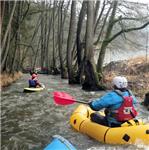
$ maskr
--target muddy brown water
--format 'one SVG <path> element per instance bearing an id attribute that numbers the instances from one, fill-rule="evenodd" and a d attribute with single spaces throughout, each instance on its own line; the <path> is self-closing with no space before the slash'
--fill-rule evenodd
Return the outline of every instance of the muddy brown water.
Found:
<path id="1" fill-rule="evenodd" d="M 55 105 L 53 101 L 52 92 L 57 91 L 64 91 L 68 93 L 74 97 L 79 100 L 86 101 L 96 98 L 105 93 L 103 92 L 87 92 L 83 91 L 79 85 L 69 85 L 67 80 L 60 79 L 60 76 L 43 75 L 39 75 L 40 82 L 41 82 L 47 87 L 44 91 L 33 93 L 24 93 L 23 88 L 28 86 L 27 81 L 29 77 L 29 74 L 24 74 L 21 79 L 18 80 L 10 86 L 4 89 L 1 93 L 1 150 L 42 150 L 47 144 L 51 142 L 53 134 L 60 135 L 67 139 L 79 150 L 113 150 L 125 149 L 138 150 L 148 149 L 148 147 L 143 145 L 115 145 L 103 144 L 95 140 L 72 129 L 69 123 L 69 119 L 71 114 L 74 110 L 79 104 L 75 104 L 67 106 L 63 106 Z M 138 110 L 140 113 L 140 117 L 144 119 L 144 121 L 149 122 L 149 113 L 143 106 L 139 105 Z"/>

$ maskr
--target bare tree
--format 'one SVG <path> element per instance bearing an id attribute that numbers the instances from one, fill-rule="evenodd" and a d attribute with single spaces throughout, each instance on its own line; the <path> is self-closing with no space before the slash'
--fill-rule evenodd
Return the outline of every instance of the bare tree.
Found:
<path id="1" fill-rule="evenodd" d="M 11 23 L 13 18 L 16 6 L 16 1 L 14 1 L 14 3 L 11 14 L 9 20 L 9 22 L 8 22 L 6 30 L 2 41 L 2 50 L 3 52 L 5 45 L 6 47 L 6 41 L 8 34 L 9 31 L 11 27 Z"/>
<path id="2" fill-rule="evenodd" d="M 75 29 L 76 23 L 76 1 L 72 1 L 71 8 L 71 14 L 70 23 L 68 36 L 67 45 L 67 64 L 68 72 L 69 84 L 74 83 L 74 74 L 72 65 L 73 61 L 72 63 L 73 59 L 72 61 L 72 53 L 74 42 Z"/>
<path id="3" fill-rule="evenodd" d="M 128 32 L 142 29 L 146 27 L 149 23 L 149 21 L 146 21 L 143 25 L 136 27 L 124 27 L 123 25 L 119 26 L 121 27 L 121 30 L 113 34 L 112 35 L 112 31 L 116 25 L 116 23 L 120 22 L 123 23 L 120 21 L 125 20 L 132 20 L 136 21 L 139 20 L 140 22 L 140 19 L 138 19 L 135 17 L 130 17 L 132 16 L 126 17 L 124 17 L 120 16 L 116 18 L 116 12 L 118 8 L 119 4 L 118 6 L 118 1 L 116 0 L 112 2 L 112 10 L 109 20 L 107 27 L 105 36 L 103 41 L 102 42 L 100 51 L 98 59 L 97 68 L 98 73 L 101 73 L 102 75 L 103 64 L 106 52 L 107 47 L 114 39 L 123 34 Z"/>
<path id="4" fill-rule="evenodd" d="M 53 16 L 52 14 L 53 22 L 53 36 L 52 34 L 53 38 L 53 42 L 52 45 L 53 43 L 52 57 L 52 68 L 51 66 L 52 70 L 52 74 L 57 74 L 56 60 L 56 43 L 55 34 L 56 28 L 55 30 L 56 16 L 55 18 L 56 14 L 56 7 L 57 1 L 54 1 L 53 8 L 53 14 L 52 12 Z"/>
<path id="5" fill-rule="evenodd" d="M 66 16 L 66 12 L 67 14 L 66 10 L 65 12 L 63 11 L 64 7 L 64 1 L 60 1 L 59 3 L 58 14 L 58 47 L 60 62 L 61 78 L 66 78 L 67 76 L 66 68 L 65 67 L 64 63 L 63 59 L 64 61 L 63 54 L 63 40 L 64 36 L 63 38 L 64 34 L 63 33 Z M 67 10 L 70 3 L 70 1 L 68 1 L 67 8 Z"/>
<path id="6" fill-rule="evenodd" d="M 94 30 L 93 26 L 94 16 L 94 10 L 93 12 L 94 8 L 93 1 L 88 1 L 87 4 L 87 16 L 86 33 L 86 43 L 85 48 L 84 65 L 84 69 L 83 67 L 84 72 L 85 80 L 84 78 L 84 83 L 82 84 L 82 88 L 86 90 L 97 90 L 102 89 L 104 88 L 99 85 L 99 80 L 94 59 L 94 53 L 93 42 Z"/>
<path id="7" fill-rule="evenodd" d="M 81 10 L 79 16 L 77 26 L 76 43 L 77 41 L 77 55 L 78 69 L 78 82 L 80 82 L 80 78 L 82 65 L 82 59 L 84 55 L 83 52 L 83 47 L 85 47 L 84 44 L 85 46 L 84 42 L 85 43 L 82 39 L 81 41 L 81 33 L 83 25 L 83 23 L 85 16 L 87 12 L 87 2 L 85 1 L 83 1 Z"/>

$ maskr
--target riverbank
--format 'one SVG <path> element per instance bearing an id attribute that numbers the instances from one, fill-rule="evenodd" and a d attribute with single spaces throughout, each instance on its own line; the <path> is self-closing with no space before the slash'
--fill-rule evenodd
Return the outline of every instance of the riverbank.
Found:
<path id="1" fill-rule="evenodd" d="M 146 59 L 146 57 L 139 57 L 133 58 L 129 60 L 120 61 L 116 62 L 112 62 L 105 67 L 104 70 L 105 79 L 104 79 L 106 84 L 108 88 L 112 88 L 111 82 L 113 77 L 119 75 L 127 77 L 129 83 L 129 87 L 137 97 L 139 97 L 142 99 L 144 99 L 145 93 L 149 92 L 149 55 Z"/>
<path id="2" fill-rule="evenodd" d="M 8 86 L 12 83 L 19 79 L 23 74 L 20 72 L 16 72 L 12 74 L 4 73 L 0 74 L 0 86 L 3 87 L 7 87 Z"/>
<path id="3" fill-rule="evenodd" d="M 144 99 L 144 97 L 145 93 L 149 92 L 148 90 L 149 88 L 149 80 L 148 82 L 149 76 L 149 57 L 137 57 L 132 59 L 123 61 L 113 62 L 109 63 L 104 69 L 104 73 L 105 77 L 104 82 L 108 88 L 108 89 L 112 89 L 111 80 L 112 82 L 113 77 L 119 75 L 127 77 L 127 78 L 129 82 L 129 87 L 133 92 L 134 94 L 142 99 Z M 13 74 L 9 74 L 3 73 L 0 77 L 1 78 L 0 83 L 1 87 L 5 87 L 9 85 L 14 82 L 22 76 L 22 72 L 18 72 Z"/>

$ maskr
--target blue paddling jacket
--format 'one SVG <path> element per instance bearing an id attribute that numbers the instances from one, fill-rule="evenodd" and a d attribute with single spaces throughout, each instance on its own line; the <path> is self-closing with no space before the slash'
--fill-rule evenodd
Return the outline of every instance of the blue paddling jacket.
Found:
<path id="1" fill-rule="evenodd" d="M 118 121 L 117 121 L 115 117 L 114 116 L 114 111 L 118 109 L 121 105 L 123 101 L 123 98 L 114 91 L 110 91 L 112 92 L 109 92 L 105 95 L 100 98 L 97 99 L 92 101 L 91 103 L 90 101 L 90 105 L 91 109 L 96 110 L 94 111 L 98 111 L 104 108 L 108 109 L 108 115 L 107 113 L 106 118 L 110 127 L 111 123 L 119 124 L 123 123 Z M 131 95 L 133 98 L 133 104 L 137 104 L 137 101 L 134 95 L 131 94 Z M 121 95 L 125 96 L 129 96 L 129 92 L 127 91 L 121 93 L 123 94 Z"/>

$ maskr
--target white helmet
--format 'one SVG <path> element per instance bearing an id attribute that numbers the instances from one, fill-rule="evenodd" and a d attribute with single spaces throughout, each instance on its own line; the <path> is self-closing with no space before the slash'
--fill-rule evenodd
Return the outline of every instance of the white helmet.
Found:
<path id="1" fill-rule="evenodd" d="M 122 88 L 127 88 L 128 84 L 128 82 L 126 78 L 121 76 L 117 76 L 113 78 L 113 83 L 116 87 L 121 89 Z"/>

